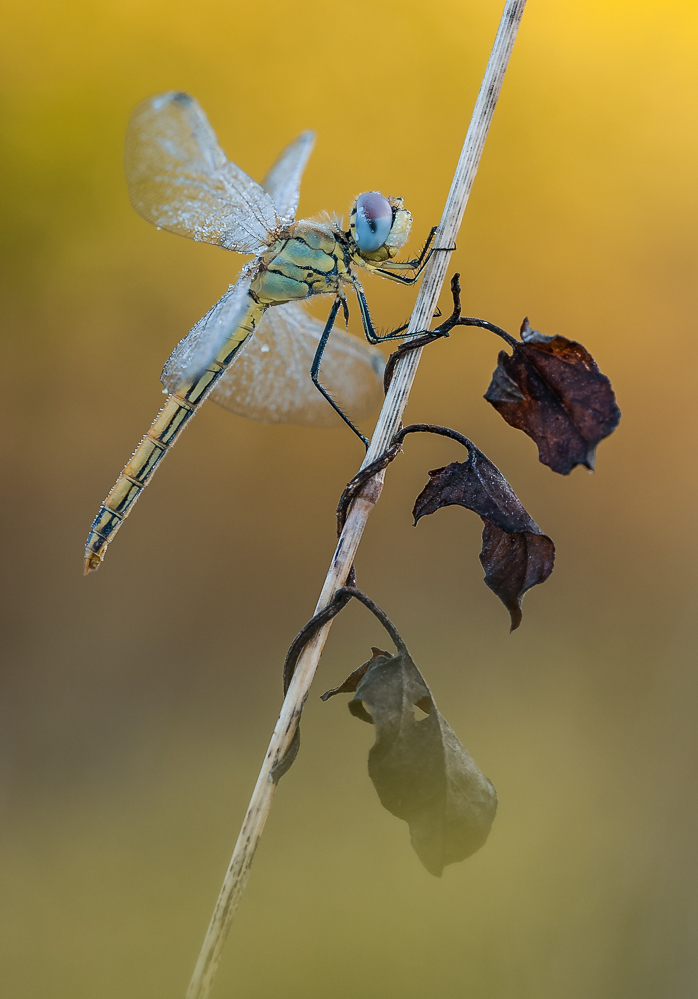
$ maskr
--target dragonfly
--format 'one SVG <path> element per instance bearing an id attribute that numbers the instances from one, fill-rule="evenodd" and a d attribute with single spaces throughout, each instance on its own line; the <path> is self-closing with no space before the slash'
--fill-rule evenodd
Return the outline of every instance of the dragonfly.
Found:
<path id="1" fill-rule="evenodd" d="M 133 112 L 127 129 L 125 161 L 129 197 L 137 213 L 159 228 L 253 257 L 222 297 L 177 346 L 164 366 L 161 380 L 169 396 L 101 506 L 91 528 L 85 547 L 85 575 L 99 567 L 109 546 L 157 468 L 205 400 L 210 399 L 234 413 L 263 421 L 328 426 L 341 419 L 368 445 L 344 409 L 356 420 L 373 409 L 379 397 L 384 359 L 375 344 L 403 336 L 406 325 L 381 336 L 375 330 L 357 271 L 365 271 L 407 285 L 415 284 L 430 256 L 438 227 L 432 228 L 419 256 L 406 262 L 395 259 L 410 235 L 412 219 L 401 198 L 387 197 L 376 191 L 361 193 L 352 205 L 346 232 L 337 218 L 296 220 L 301 179 L 316 138 L 311 130 L 302 133 L 283 150 L 260 185 L 226 157 L 200 104 L 185 92 L 173 91 L 145 99 Z M 355 293 L 368 346 L 342 330 L 333 330 L 340 307 L 348 326 L 347 290 Z M 317 295 L 333 295 L 333 304 L 325 324 L 312 317 L 302 302 Z"/>

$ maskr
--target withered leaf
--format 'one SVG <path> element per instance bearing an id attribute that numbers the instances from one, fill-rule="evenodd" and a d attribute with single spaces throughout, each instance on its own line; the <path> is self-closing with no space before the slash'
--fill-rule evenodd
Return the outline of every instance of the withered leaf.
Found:
<path id="1" fill-rule="evenodd" d="M 495 816 L 497 801 L 494 786 L 481 772 L 436 707 L 431 692 L 405 648 L 392 657 L 383 652 L 371 661 L 349 705 L 352 714 L 376 726 L 376 740 L 369 753 L 369 773 L 383 807 L 408 823 L 413 847 L 426 869 L 435 876 L 441 876 L 444 867 L 467 858 L 485 843 Z M 419 721 L 415 716 L 415 704 L 425 714 Z"/>
<path id="2" fill-rule="evenodd" d="M 321 700 L 326 701 L 331 697 L 341 693 L 352 693 L 356 691 L 358 684 L 368 670 L 378 657 L 390 658 L 390 653 L 372 646 L 372 658 L 364 663 L 349 675 L 345 681 L 337 687 L 328 690 L 321 695 Z"/>
<path id="3" fill-rule="evenodd" d="M 471 443 L 468 458 L 464 463 L 456 462 L 429 472 L 430 480 L 417 498 L 413 511 L 415 526 L 421 517 L 449 505 L 460 505 L 478 514 L 484 522 L 480 560 L 485 570 L 485 583 L 502 601 L 510 612 L 512 631 L 519 627 L 522 618 L 521 601 L 527 589 L 546 580 L 553 569 L 555 550 L 552 540 L 543 533 L 524 508 L 509 484 L 493 463 Z"/>
<path id="4" fill-rule="evenodd" d="M 507 533 L 483 517 L 485 524 L 482 537 L 482 549 L 479 557 L 485 572 L 484 582 L 503 602 L 510 614 L 512 631 L 518 629 L 522 619 L 521 600 L 528 589 L 546 580 L 552 571 L 554 564 L 555 551 L 554 544 L 548 536 L 532 532 Z"/>
<path id="5" fill-rule="evenodd" d="M 546 336 L 531 328 L 526 318 L 520 330 L 524 341 L 515 345 L 511 355 L 501 350 L 491 383 L 484 396 L 511 426 L 520 429 L 534 440 L 538 448 L 540 461 L 561 474 L 569 474 L 574 467 L 582 465 L 593 471 L 596 446 L 617 427 L 621 416 L 609 379 L 600 372 L 593 358 L 581 344 L 561 336 Z"/>

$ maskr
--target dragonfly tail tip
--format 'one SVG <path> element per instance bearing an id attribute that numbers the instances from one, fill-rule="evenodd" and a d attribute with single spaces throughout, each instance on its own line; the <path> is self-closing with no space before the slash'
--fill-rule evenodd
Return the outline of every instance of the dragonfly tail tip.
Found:
<path id="1" fill-rule="evenodd" d="M 93 553 L 91 553 L 85 556 L 84 571 L 85 576 L 98 569 L 101 563 L 101 559 Z"/>

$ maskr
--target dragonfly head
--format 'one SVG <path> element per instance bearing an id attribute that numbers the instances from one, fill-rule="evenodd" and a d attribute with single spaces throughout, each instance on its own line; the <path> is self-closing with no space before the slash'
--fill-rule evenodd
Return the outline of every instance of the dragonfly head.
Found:
<path id="1" fill-rule="evenodd" d="M 408 239 L 412 222 L 411 214 L 405 209 L 401 198 L 387 198 L 375 191 L 361 194 L 351 208 L 349 235 L 356 246 L 360 257 L 371 262 L 380 263 L 397 255 Z"/>

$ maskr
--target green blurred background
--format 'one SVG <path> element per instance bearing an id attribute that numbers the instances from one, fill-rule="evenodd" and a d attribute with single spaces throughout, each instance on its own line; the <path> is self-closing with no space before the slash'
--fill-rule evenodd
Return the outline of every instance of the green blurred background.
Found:
<path id="1" fill-rule="evenodd" d="M 1 993 L 13 999 L 167 999 L 183 995 L 280 703 L 280 667 L 288 644 L 312 611 L 334 543 L 334 506 L 362 455 L 350 433 L 253 424 L 207 405 L 158 474 L 96 576 L 82 577 L 82 545 L 99 504 L 162 401 L 159 371 L 171 348 L 233 280 L 241 258 L 149 228 L 129 207 L 122 171 L 122 143 L 130 108 L 149 94 L 177 87 L 198 97 L 230 156 L 257 179 L 301 128 L 315 128 L 319 139 L 304 182 L 299 214 L 346 210 L 354 194 L 374 187 L 404 197 L 415 218 L 413 249 L 438 220 L 503 4 L 498 0 L 356 0 L 352 4 L 154 0 L 16 2 L 5 3 L 2 49 L 2 615 Z M 539 329 L 580 339 L 612 378 L 624 416 L 618 432 L 599 447 L 596 473 L 560 478 L 538 463 L 534 445 L 482 401 L 500 344 L 483 331 L 463 330 L 425 352 L 407 418 L 449 424 L 470 435 L 501 468 L 534 518 L 557 542 L 558 564 L 549 582 L 528 594 L 521 631 L 509 635 L 506 611 L 480 581 L 478 518 L 454 507 L 411 528 L 410 507 L 430 468 L 463 456 L 449 441 L 413 439 L 391 469 L 357 561 L 358 580 L 397 622 L 447 718 L 499 791 L 500 811 L 487 847 L 437 881 L 418 865 L 404 824 L 381 809 L 365 769 L 372 734 L 337 700 L 322 705 L 317 695 L 358 665 L 383 637 L 364 609 L 352 607 L 336 622 L 306 711 L 302 754 L 279 790 L 222 965 L 216 997 L 605 999 L 696 996 L 695 658 L 690 652 L 696 592 L 695 443 L 698 12 L 690 0 L 530 0 L 453 261 L 463 275 L 465 310 L 515 331 L 525 313 Z M 408 316 L 414 293 L 370 278 L 365 283 L 378 323 L 392 326 Z"/>

